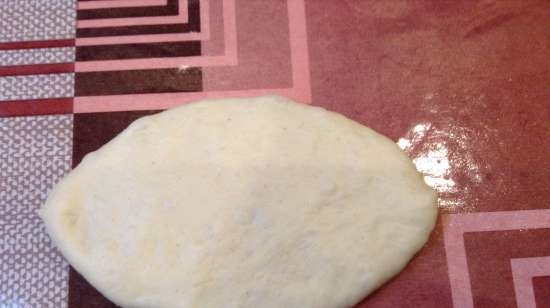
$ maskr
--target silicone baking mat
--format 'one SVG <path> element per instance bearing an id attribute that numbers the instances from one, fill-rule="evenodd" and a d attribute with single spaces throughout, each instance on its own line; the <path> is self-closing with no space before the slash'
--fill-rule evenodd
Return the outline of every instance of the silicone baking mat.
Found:
<path id="1" fill-rule="evenodd" d="M 0 308 L 69 308 L 114 307 L 72 270 L 51 244 L 36 213 L 52 186 L 89 152 L 95 150 L 140 116 L 205 97 L 247 96 L 274 93 L 339 112 L 392 138 L 413 160 L 429 185 L 439 192 L 440 219 L 428 244 L 401 274 L 365 300 L 357 307 L 490 308 L 550 308 L 550 67 L 550 2 L 545 0 L 376 0 L 80 0 L 0 0 Z"/>

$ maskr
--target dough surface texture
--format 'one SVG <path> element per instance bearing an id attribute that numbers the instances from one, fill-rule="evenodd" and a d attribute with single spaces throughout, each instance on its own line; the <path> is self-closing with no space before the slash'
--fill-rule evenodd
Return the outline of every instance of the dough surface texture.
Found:
<path id="1" fill-rule="evenodd" d="M 400 271 L 425 243 L 434 226 L 437 214 L 435 193 L 426 185 L 410 160 L 391 140 L 341 115 L 276 96 L 244 99 L 207 100 L 179 107 L 137 120 L 110 142 L 88 156 L 54 188 L 40 214 L 53 241 L 69 262 L 99 291 L 118 305 L 130 308 L 336 308 L 351 307 Z"/>

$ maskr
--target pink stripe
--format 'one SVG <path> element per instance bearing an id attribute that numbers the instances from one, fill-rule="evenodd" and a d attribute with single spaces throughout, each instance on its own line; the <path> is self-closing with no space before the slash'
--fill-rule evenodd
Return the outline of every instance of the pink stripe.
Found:
<path id="1" fill-rule="evenodd" d="M 236 65 L 238 61 L 237 46 L 237 36 L 236 15 L 236 11 L 235 0 L 224 0 L 223 2 L 224 42 L 224 52 L 225 56 L 229 58 L 230 65 Z"/>
<path id="2" fill-rule="evenodd" d="M 84 61 L 75 63 L 75 72 L 81 72 L 115 71 L 128 70 L 161 69 L 166 68 L 176 68 L 216 66 L 235 65 L 237 64 L 236 59 L 230 59 L 225 56 L 198 56 L 194 57 L 184 57 L 162 58 L 151 58 L 135 59 L 117 60 L 95 61 Z"/>
<path id="3" fill-rule="evenodd" d="M 200 14 L 200 21 L 201 33 L 204 33 L 204 38 L 203 36 L 202 40 L 209 40 L 210 38 L 210 7 L 209 0 L 199 0 Z M 227 0 L 222 0 L 225 1 Z M 236 0 L 231 0 L 234 1 Z"/>
<path id="4" fill-rule="evenodd" d="M 289 28 L 293 30 L 289 32 L 289 37 L 291 53 L 292 74 L 293 82 L 293 86 L 297 91 L 298 101 L 311 102 L 311 90 L 310 79 L 308 43 L 305 15 L 306 16 L 304 1 L 298 1 L 290 0 L 287 2 L 288 10 Z"/>
<path id="5" fill-rule="evenodd" d="M 474 308 L 471 285 L 463 236 L 464 232 L 476 232 L 499 231 L 525 229 L 550 228 L 550 210 L 526 210 L 522 211 L 515 211 L 459 214 L 447 215 L 443 216 L 444 238 L 453 303 L 454 307 L 469 308 Z"/>
<path id="6" fill-rule="evenodd" d="M 225 55 L 221 56 L 174 57 L 172 58 L 155 58 L 135 59 L 113 60 L 91 61 L 83 61 L 75 63 L 75 72 L 107 71 L 126 70 L 153 69 L 188 67 L 224 66 L 237 65 L 238 61 L 237 56 L 237 41 L 235 13 L 235 0 L 224 0 L 223 4 L 224 6 L 223 14 L 224 22 L 224 39 Z"/>
<path id="7" fill-rule="evenodd" d="M 102 1 L 81 1 L 77 2 L 77 10 L 86 10 L 108 8 L 135 7 L 158 6 L 167 6 L 167 0 L 106 0 Z"/>
<path id="8" fill-rule="evenodd" d="M 118 111 L 137 110 L 166 109 L 185 104 L 202 99 L 209 99 L 233 97 L 251 97 L 270 94 L 276 94 L 296 99 L 296 91 L 292 88 L 287 89 L 267 89 L 247 90 L 225 91 L 198 92 L 188 93 L 169 93 L 151 94 L 129 95 L 100 96 L 80 97 L 75 97 L 74 102 L 74 113 L 80 113 Z"/>
<path id="9" fill-rule="evenodd" d="M 187 4 L 187 0 L 179 0 L 178 15 L 174 16 L 165 16 L 143 17 L 119 18 L 94 19 L 86 20 L 77 20 L 77 28 L 88 28 L 111 27 L 123 26 L 144 25 L 174 24 L 182 23 L 186 23 L 188 20 Z"/>
<path id="10" fill-rule="evenodd" d="M 120 36 L 96 37 L 80 38 L 76 38 L 76 46 L 103 45 L 124 44 L 143 43 L 170 42 L 198 40 L 206 40 L 210 39 L 209 5 L 207 0 L 200 0 L 201 16 L 201 32 L 183 33 L 161 34 L 136 35 Z"/>
<path id="11" fill-rule="evenodd" d="M 444 230 L 444 242 L 447 258 L 447 263 L 453 303 L 453 307 L 473 308 L 474 307 L 467 262 L 466 250 L 464 245 L 463 232 L 459 229 L 454 229 L 454 225 L 449 222 L 453 216 L 444 216 L 443 220 Z"/>
<path id="12" fill-rule="evenodd" d="M 512 259 L 511 264 L 515 291 L 518 308 L 536 308 L 537 306 L 532 282 L 532 278 L 538 276 L 550 276 L 550 257 L 535 257 L 531 258 Z"/>
<path id="13" fill-rule="evenodd" d="M 105 45 L 131 44 L 144 43 L 171 42 L 199 40 L 206 40 L 210 37 L 204 33 L 199 33 L 194 32 L 190 33 L 184 33 L 162 34 L 138 35 L 120 36 L 102 37 L 98 37 L 76 38 L 76 46 Z"/>
<path id="14" fill-rule="evenodd" d="M 447 215 L 446 219 L 448 226 L 455 230 L 463 232 L 476 232 L 499 231 L 523 229 L 529 229 L 546 228 L 550 226 L 550 210 L 527 210 L 511 211 L 491 212 L 460 214 Z"/>

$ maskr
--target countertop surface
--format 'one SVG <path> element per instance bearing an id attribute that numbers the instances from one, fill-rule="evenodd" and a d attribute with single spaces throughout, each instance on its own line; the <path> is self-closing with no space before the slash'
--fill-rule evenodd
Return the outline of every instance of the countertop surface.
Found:
<path id="1" fill-rule="evenodd" d="M 427 245 L 403 272 L 356 307 L 489 308 L 550 308 L 550 101 L 550 1 L 541 0 L 501 1 L 493 0 L 461 1 L 411 0 L 360 1 L 313 0 L 85 0 L 34 0 L 20 1 L 0 0 L 0 215 L 0 308 L 84 308 L 115 307 L 71 269 L 51 244 L 36 213 L 52 186 L 89 152 L 95 150 L 140 116 L 206 97 L 249 96 L 274 93 L 339 112 L 390 137 L 411 157 L 428 184 L 439 192 L 440 219 Z"/>

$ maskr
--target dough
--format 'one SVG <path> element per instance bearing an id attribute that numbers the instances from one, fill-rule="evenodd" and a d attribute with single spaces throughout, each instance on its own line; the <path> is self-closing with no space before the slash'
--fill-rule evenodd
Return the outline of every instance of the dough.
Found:
<path id="1" fill-rule="evenodd" d="M 427 187 L 409 159 L 391 140 L 341 115 L 274 96 L 244 99 L 205 100 L 139 119 L 102 148 L 86 156 L 83 161 L 54 188 L 40 214 L 51 237 L 65 257 L 88 281 L 113 302 L 124 307 L 171 308 L 182 307 L 327 308 L 350 307 L 400 271 L 427 240 L 436 219 L 435 193 Z"/>

